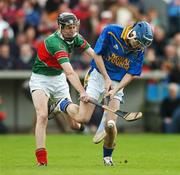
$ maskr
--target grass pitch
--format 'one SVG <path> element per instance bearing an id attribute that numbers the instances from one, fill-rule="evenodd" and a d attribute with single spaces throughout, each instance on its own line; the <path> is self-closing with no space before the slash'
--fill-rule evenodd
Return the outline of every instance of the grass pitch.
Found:
<path id="1" fill-rule="evenodd" d="M 96 145 L 92 143 L 92 135 L 79 135 L 73 134 L 71 135 L 48 135 L 47 140 L 48 157 L 49 163 L 47 167 L 38 167 L 35 165 L 34 148 L 34 135 L 10 135 L 0 136 L 0 175 L 180 175 L 180 135 L 163 135 L 141 134 L 123 134 L 118 136 L 116 149 L 113 158 L 115 166 L 111 167 L 105 167 L 102 163 L 102 143 Z"/>

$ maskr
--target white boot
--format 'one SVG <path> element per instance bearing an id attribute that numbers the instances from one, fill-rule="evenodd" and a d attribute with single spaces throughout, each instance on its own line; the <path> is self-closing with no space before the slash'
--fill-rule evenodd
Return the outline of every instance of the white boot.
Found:
<path id="1" fill-rule="evenodd" d="M 114 164 L 112 158 L 113 157 L 104 157 L 103 159 L 105 167 L 106 166 L 113 166 Z"/>

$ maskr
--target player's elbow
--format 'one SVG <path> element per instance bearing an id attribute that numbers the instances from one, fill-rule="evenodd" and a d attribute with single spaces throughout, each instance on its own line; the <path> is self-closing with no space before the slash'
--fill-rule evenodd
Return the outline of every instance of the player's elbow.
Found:
<path id="1" fill-rule="evenodd" d="M 75 75 L 76 73 L 72 70 L 68 71 L 65 72 L 67 78 L 68 78 Z"/>
<path id="2" fill-rule="evenodd" d="M 139 79 L 139 76 L 136 75 L 132 76 L 132 78 L 133 80 L 138 79 Z"/>

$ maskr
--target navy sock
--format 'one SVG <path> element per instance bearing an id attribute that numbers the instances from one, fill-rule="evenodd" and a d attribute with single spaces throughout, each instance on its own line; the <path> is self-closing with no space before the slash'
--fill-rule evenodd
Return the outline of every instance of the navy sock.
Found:
<path id="1" fill-rule="evenodd" d="M 111 157 L 114 149 L 112 148 L 105 148 L 103 145 L 103 157 Z"/>
<path id="2" fill-rule="evenodd" d="M 69 99 L 66 98 L 62 100 L 59 105 L 61 111 L 66 113 L 67 112 L 66 109 L 69 104 L 72 103 Z"/>

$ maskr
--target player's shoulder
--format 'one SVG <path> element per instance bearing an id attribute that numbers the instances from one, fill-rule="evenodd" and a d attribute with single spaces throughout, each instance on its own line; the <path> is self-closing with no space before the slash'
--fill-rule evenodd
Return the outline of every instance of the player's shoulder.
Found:
<path id="1" fill-rule="evenodd" d="M 75 41 L 84 40 L 85 40 L 83 36 L 82 35 L 78 33 L 74 39 Z"/>
<path id="2" fill-rule="evenodd" d="M 48 41 L 52 42 L 53 41 L 59 42 L 59 38 L 58 33 L 57 31 L 53 33 L 46 37 L 45 40 Z"/>
<path id="3" fill-rule="evenodd" d="M 105 27 L 103 31 L 103 33 L 105 33 L 107 35 L 115 35 L 116 37 L 121 35 L 122 32 L 124 28 L 120 25 L 116 24 L 110 24 L 106 26 Z"/>
<path id="4" fill-rule="evenodd" d="M 62 50 L 66 50 L 66 46 L 62 39 L 59 37 L 58 32 L 57 30 L 56 32 L 55 32 L 48 36 L 45 40 L 46 46 L 48 46 L 48 48 L 55 48 L 57 51 L 57 49 L 60 50 L 58 49 Z"/>

